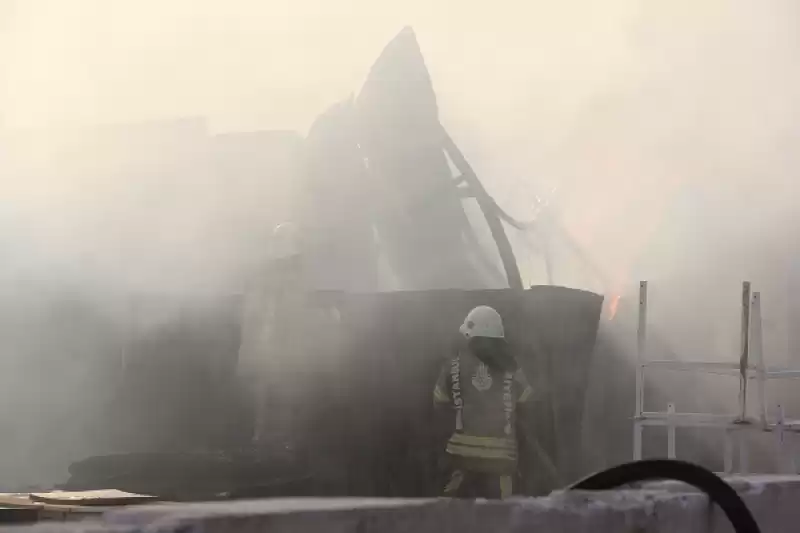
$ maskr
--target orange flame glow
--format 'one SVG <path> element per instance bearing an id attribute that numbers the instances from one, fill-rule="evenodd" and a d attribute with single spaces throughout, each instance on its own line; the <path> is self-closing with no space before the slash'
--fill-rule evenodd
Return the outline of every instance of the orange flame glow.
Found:
<path id="1" fill-rule="evenodd" d="M 616 295 L 610 298 L 608 309 L 608 320 L 610 321 L 615 318 L 617 312 L 620 299 L 620 295 Z"/>

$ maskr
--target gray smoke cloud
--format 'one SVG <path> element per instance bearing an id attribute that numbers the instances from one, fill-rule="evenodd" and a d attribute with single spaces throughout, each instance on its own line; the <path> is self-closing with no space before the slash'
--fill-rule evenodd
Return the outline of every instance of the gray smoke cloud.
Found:
<path id="1" fill-rule="evenodd" d="M 726 358 L 736 353 L 739 283 L 749 278 L 763 294 L 767 350 L 777 363 L 789 360 L 790 279 L 794 270 L 798 198 L 796 181 L 798 125 L 797 8 L 789 2 L 647 3 L 629 1 L 540 3 L 509 2 L 477 7 L 410 1 L 403 8 L 372 2 L 329 3 L 308 1 L 274 12 L 257 2 L 136 2 L 136 8 L 93 1 L 60 3 L 0 1 L 0 169 L 0 282 L 3 337 L 0 421 L 4 428 L 4 468 L 15 483 L 48 482 L 63 476 L 64 463 L 98 449 L 81 432 L 81 423 L 63 422 L 81 409 L 81 421 L 109 397 L 109 384 L 96 382 L 112 370 L 67 372 L 63 369 L 111 367 L 125 327 L 126 297 L 140 292 L 188 295 L 239 290 L 269 253 L 265 244 L 273 224 L 288 216 L 294 193 L 292 152 L 315 116 L 356 90 L 383 46 L 404 24 L 414 25 L 437 91 L 443 121 L 497 201 L 520 220 L 529 219 L 538 195 L 602 275 L 602 280 L 556 235 L 551 239 L 554 281 L 558 284 L 629 296 L 639 278 L 653 281 L 653 323 L 669 333 L 678 356 L 703 350 L 709 357 Z M 545 282 L 542 257 L 510 229 L 528 284 Z M 63 300 L 77 301 L 104 326 L 66 326 L 70 311 L 57 312 Z M 66 431 L 74 441 L 55 452 L 43 447 Z M 280 130 L 286 133 L 234 135 L 255 130 Z M 155 322 L 172 320 L 168 310 Z"/>

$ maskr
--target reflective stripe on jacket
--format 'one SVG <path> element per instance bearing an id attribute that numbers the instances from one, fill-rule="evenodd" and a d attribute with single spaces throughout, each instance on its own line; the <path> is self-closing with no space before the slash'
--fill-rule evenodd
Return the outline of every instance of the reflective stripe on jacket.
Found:
<path id="1" fill-rule="evenodd" d="M 513 461 L 517 461 L 517 445 L 515 439 L 507 438 L 482 437 L 469 435 L 461 433 L 454 433 L 448 442 L 446 450 L 449 454 L 469 457 Z"/>
<path id="2" fill-rule="evenodd" d="M 451 404 L 455 412 L 455 430 L 447 445 L 446 452 L 460 461 L 465 468 L 489 471 L 514 471 L 517 460 L 516 417 L 516 405 L 529 399 L 533 393 L 521 368 L 514 372 L 504 372 L 486 365 L 468 351 L 459 354 L 443 368 L 433 392 L 435 404 Z"/>

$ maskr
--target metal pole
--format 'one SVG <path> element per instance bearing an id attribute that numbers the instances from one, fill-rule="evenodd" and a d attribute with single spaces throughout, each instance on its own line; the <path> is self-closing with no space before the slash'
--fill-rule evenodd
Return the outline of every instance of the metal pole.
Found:
<path id="1" fill-rule="evenodd" d="M 747 415 L 747 390 L 749 358 L 750 318 L 751 306 L 751 286 L 750 282 L 744 281 L 742 287 L 741 337 L 740 352 L 740 379 L 739 406 L 738 421 L 745 422 Z"/>
<path id="2" fill-rule="evenodd" d="M 782 406 L 778 404 L 777 413 L 777 417 L 775 429 L 775 434 L 777 446 L 777 455 L 779 464 L 778 469 L 779 473 L 784 474 L 789 473 L 789 461 L 787 460 L 786 445 L 786 437 L 784 425 L 784 410 Z"/>
<path id="3" fill-rule="evenodd" d="M 668 441 L 668 459 L 676 459 L 676 429 L 674 423 L 674 421 L 671 416 L 675 414 L 675 407 L 674 403 L 668 403 L 667 408 L 667 412 L 669 416 L 667 421 Z"/>
<path id="4" fill-rule="evenodd" d="M 639 309 L 637 339 L 636 387 L 636 401 L 634 420 L 634 460 L 640 460 L 642 456 L 642 419 L 644 396 L 644 367 L 646 359 L 646 336 L 647 314 L 647 281 L 641 281 L 639 291 Z"/>
<path id="5" fill-rule="evenodd" d="M 724 442 L 724 473 L 729 474 L 733 473 L 733 431 L 730 429 L 725 429 Z"/>
<path id="6" fill-rule="evenodd" d="M 634 455 L 633 459 L 637 461 L 642 459 L 642 440 L 643 426 L 640 419 L 634 419 Z"/>
<path id="7" fill-rule="evenodd" d="M 637 339 L 637 364 L 636 387 L 636 416 L 641 417 L 643 411 L 644 393 L 644 367 L 646 363 L 647 355 L 647 295 L 648 285 L 647 281 L 640 282 L 639 299 L 639 309 Z"/>
<path id="8" fill-rule="evenodd" d="M 748 432 L 741 430 L 737 431 L 739 452 L 739 474 L 745 475 L 749 473 L 749 466 L 748 445 L 747 440 Z"/>
<path id="9" fill-rule="evenodd" d="M 751 345 L 752 353 L 756 367 L 756 379 L 758 399 L 759 420 L 763 429 L 767 429 L 768 423 L 765 383 L 766 379 L 766 375 L 763 350 L 763 337 L 761 307 L 761 297 L 760 292 L 754 292 L 752 297 L 751 318 Z"/>

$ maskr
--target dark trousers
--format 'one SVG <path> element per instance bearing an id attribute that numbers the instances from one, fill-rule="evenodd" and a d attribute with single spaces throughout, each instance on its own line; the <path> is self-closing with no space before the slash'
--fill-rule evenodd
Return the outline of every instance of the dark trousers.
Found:
<path id="1" fill-rule="evenodd" d="M 481 472 L 475 472 L 462 469 L 454 469 L 451 474 L 449 480 L 444 489 L 443 496 L 457 498 L 470 498 L 503 499 L 512 495 L 512 477 L 508 475 L 503 475 Z"/>

